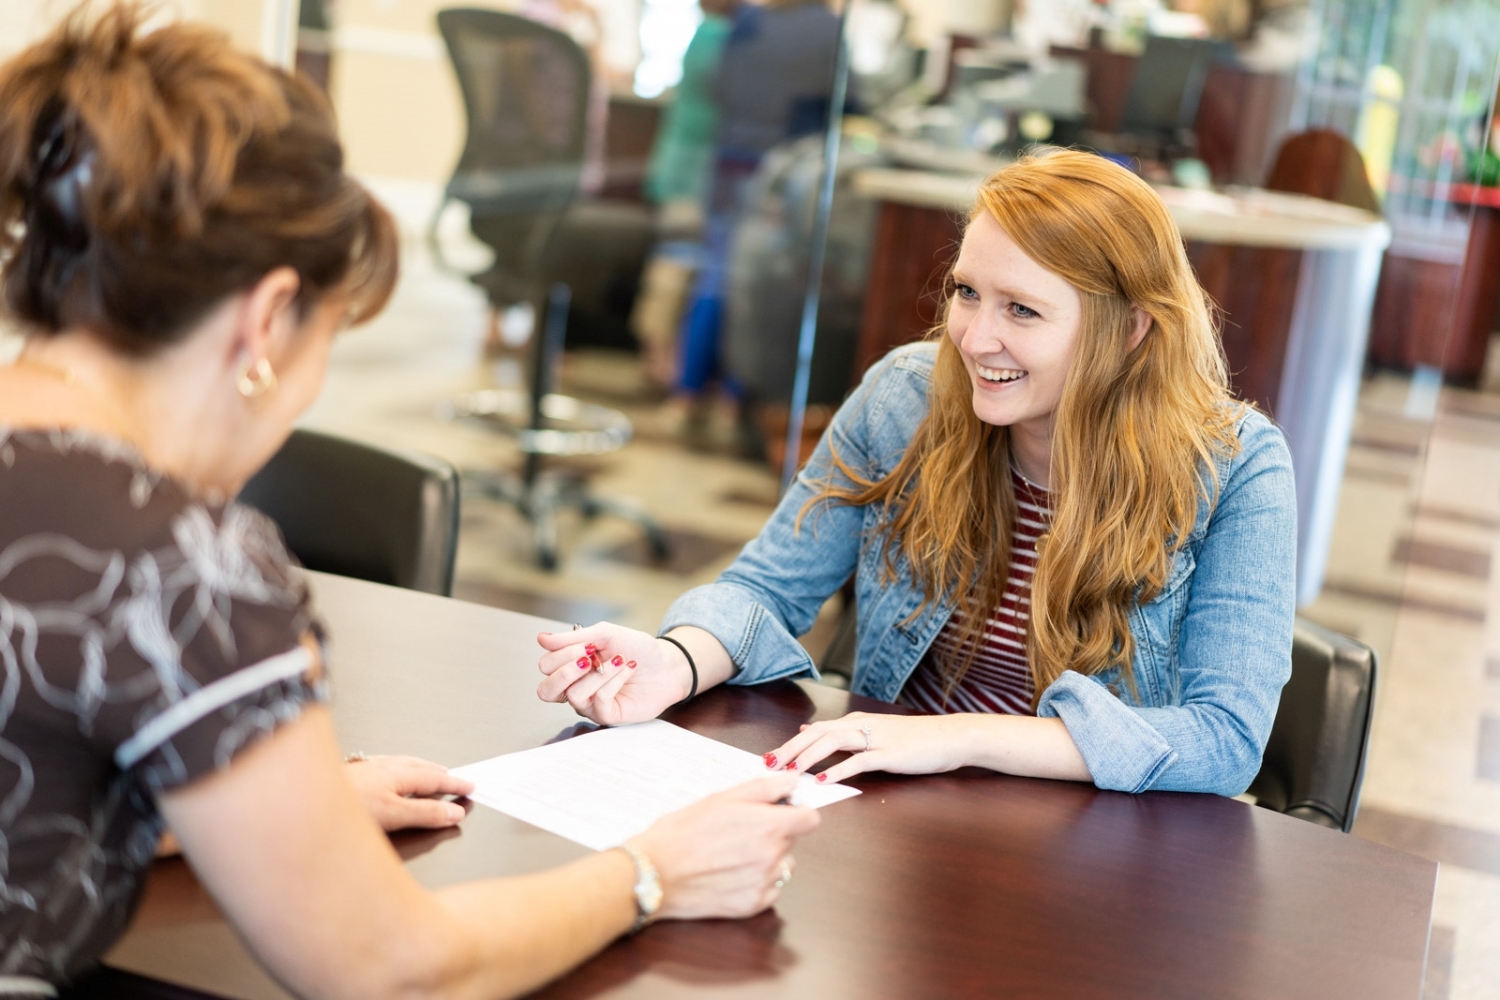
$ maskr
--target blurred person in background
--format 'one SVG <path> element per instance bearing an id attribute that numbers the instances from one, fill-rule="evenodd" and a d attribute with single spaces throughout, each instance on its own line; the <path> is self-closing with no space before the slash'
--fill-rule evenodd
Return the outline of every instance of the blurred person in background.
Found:
<path id="1" fill-rule="evenodd" d="M 642 348 L 642 361 L 648 379 L 660 388 L 671 388 L 677 377 L 678 329 L 697 258 L 706 200 L 713 177 L 714 143 L 720 119 L 713 92 L 721 53 L 732 29 L 730 17 L 739 0 L 700 0 L 703 17 L 683 55 L 682 75 L 654 142 L 645 185 L 646 198 L 659 206 L 658 228 L 665 237 L 647 264 L 630 326 Z"/>
<path id="2" fill-rule="evenodd" d="M 654 143 L 645 188 L 648 198 L 663 207 L 685 201 L 701 209 L 712 177 L 715 138 L 719 124 L 719 113 L 714 93 L 722 51 L 732 29 L 731 16 L 739 0 L 699 0 L 703 18 L 683 54 L 682 75 Z"/>
<path id="3" fill-rule="evenodd" d="M 763 5 L 741 4 L 734 9 L 730 34 L 724 45 L 713 90 L 719 116 L 702 257 L 681 331 L 681 361 L 672 415 L 690 434 L 701 430 L 707 415 L 708 392 L 720 374 L 719 347 L 733 232 L 745 188 L 767 151 L 780 143 L 824 129 L 839 44 L 839 20 L 821 0 L 769 0 Z"/>

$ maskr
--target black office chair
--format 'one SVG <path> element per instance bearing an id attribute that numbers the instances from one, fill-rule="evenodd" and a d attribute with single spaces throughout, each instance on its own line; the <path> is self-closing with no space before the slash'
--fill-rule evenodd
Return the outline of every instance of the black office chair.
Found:
<path id="1" fill-rule="evenodd" d="M 466 484 L 478 494 L 512 504 L 532 523 L 537 562 L 545 569 L 554 569 L 558 562 L 556 512 L 569 506 L 589 517 L 605 512 L 637 522 L 646 535 L 651 552 L 659 560 L 667 556 L 664 533 L 640 507 L 627 499 L 594 497 L 581 479 L 544 467 L 546 457 L 600 455 L 620 449 L 632 435 L 633 427 L 624 413 L 552 393 L 572 298 L 569 286 L 553 281 L 543 302 L 543 283 L 556 264 L 549 257 L 560 222 L 578 196 L 584 161 L 591 72 L 587 55 L 571 37 L 526 18 L 484 9 L 446 9 L 436 15 L 464 98 L 468 122 L 467 142 L 428 235 L 437 259 L 443 261 L 436 223 L 449 200 L 468 204 L 473 234 L 496 251 L 494 266 L 470 278 L 486 290 L 495 308 L 529 301 L 538 320 L 532 342 L 528 392 L 488 390 L 462 395 L 439 409 L 441 417 L 479 421 L 514 438 L 525 459 L 520 475 L 497 471 L 466 474 Z"/>
<path id="2" fill-rule="evenodd" d="M 1292 675 L 1281 695 L 1281 700 L 1260 770 L 1249 789 L 1259 806 L 1345 832 L 1351 830 L 1357 810 L 1373 716 L 1376 663 L 1375 651 L 1364 644 L 1299 618 L 1294 630 Z"/>
<path id="3" fill-rule="evenodd" d="M 1357 809 L 1373 714 L 1376 659 L 1374 651 L 1364 644 L 1299 618 L 1294 627 L 1291 678 L 1284 688 L 1260 769 L 1249 790 L 1261 807 L 1346 832 L 1351 829 Z M 856 615 L 851 605 L 819 665 L 820 670 L 852 681 L 857 633 Z"/>
<path id="4" fill-rule="evenodd" d="M 464 100 L 468 129 L 464 146 L 428 235 L 437 262 L 446 267 L 437 231 L 438 218 L 450 200 L 468 204 L 472 233 L 495 252 L 495 261 L 488 270 L 471 276 L 497 308 L 530 302 L 540 314 L 546 249 L 564 214 L 578 196 L 584 164 L 591 72 L 586 52 L 569 36 L 530 19 L 493 10 L 456 8 L 438 11 L 437 20 Z"/>
<path id="5" fill-rule="evenodd" d="M 264 512 L 279 526 L 290 550 L 306 568 L 447 596 L 452 592 L 459 519 L 459 478 L 455 468 L 441 459 L 415 454 L 400 454 L 339 437 L 298 429 L 264 468 L 243 489 L 238 499 Z"/>

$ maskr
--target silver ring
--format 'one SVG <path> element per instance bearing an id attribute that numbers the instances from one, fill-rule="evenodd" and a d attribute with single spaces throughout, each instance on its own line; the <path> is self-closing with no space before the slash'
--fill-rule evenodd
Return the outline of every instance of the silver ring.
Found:
<path id="1" fill-rule="evenodd" d="M 787 862 L 783 861 L 780 867 L 780 877 L 776 880 L 774 884 L 777 889 L 781 889 L 790 882 L 792 875 L 791 865 Z"/>
<path id="2" fill-rule="evenodd" d="M 864 737 L 865 744 L 864 751 L 867 752 L 872 749 L 872 728 L 868 723 L 860 727 L 860 731 Z"/>
<path id="3" fill-rule="evenodd" d="M 363 762 L 370 760 L 368 756 L 364 751 L 353 751 L 345 756 L 344 761 L 347 764 Z"/>

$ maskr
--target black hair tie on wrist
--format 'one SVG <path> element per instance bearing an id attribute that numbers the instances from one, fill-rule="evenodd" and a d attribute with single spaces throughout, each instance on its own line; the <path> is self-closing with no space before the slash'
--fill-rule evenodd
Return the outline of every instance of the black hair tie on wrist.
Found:
<path id="1" fill-rule="evenodd" d="M 692 680 L 689 693 L 679 704 L 683 704 L 690 700 L 696 695 L 699 681 L 695 662 L 686 647 L 679 641 L 666 635 L 657 637 L 674 645 L 682 652 L 686 659 L 692 675 Z"/>

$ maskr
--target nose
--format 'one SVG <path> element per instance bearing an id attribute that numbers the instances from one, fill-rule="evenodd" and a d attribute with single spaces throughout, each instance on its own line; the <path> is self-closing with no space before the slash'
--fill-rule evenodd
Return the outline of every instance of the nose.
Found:
<path id="1" fill-rule="evenodd" d="M 958 347 L 966 354 L 974 357 L 983 356 L 993 357 L 1004 353 L 1005 349 L 1001 324 L 998 318 L 989 309 L 979 309 L 964 315 L 958 324 L 950 324 Z"/>

